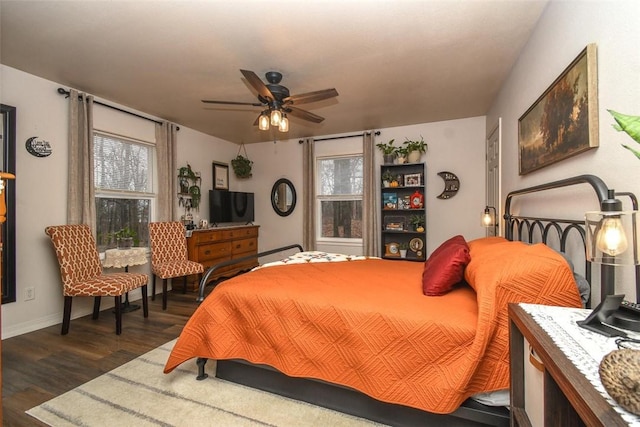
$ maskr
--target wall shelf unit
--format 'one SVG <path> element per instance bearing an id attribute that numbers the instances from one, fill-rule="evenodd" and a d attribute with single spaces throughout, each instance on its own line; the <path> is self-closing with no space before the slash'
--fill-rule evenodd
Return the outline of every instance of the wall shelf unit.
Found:
<path id="1" fill-rule="evenodd" d="M 417 261 L 424 261 L 426 254 L 426 232 L 425 163 L 406 163 L 404 164 L 385 164 L 381 166 L 382 183 L 381 188 L 381 246 L 382 250 L 381 257 L 387 259 L 401 259 Z M 406 249 L 406 256 L 402 256 Z"/>

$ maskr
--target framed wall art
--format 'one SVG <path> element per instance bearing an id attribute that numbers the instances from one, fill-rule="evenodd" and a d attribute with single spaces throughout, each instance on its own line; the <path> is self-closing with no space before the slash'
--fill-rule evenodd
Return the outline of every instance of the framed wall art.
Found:
<path id="1" fill-rule="evenodd" d="M 224 163 L 213 162 L 212 166 L 213 174 L 213 188 L 221 190 L 229 190 L 229 168 L 228 164 Z"/>
<path id="2" fill-rule="evenodd" d="M 520 118 L 518 124 L 519 174 L 524 175 L 598 146 L 598 112 L 596 44 L 589 44 Z"/>

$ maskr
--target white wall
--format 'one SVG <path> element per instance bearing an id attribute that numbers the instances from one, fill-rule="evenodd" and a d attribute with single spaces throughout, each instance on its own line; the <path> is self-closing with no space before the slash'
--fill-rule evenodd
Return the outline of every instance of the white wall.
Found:
<path id="1" fill-rule="evenodd" d="M 609 187 L 619 191 L 631 191 L 640 196 L 640 161 L 620 146 L 621 142 L 635 144 L 627 135 L 614 131 L 611 126 L 614 121 L 606 110 L 611 109 L 627 114 L 640 115 L 640 80 L 637 75 L 640 68 L 640 32 L 637 27 L 640 20 L 640 2 L 630 1 L 551 1 L 541 17 L 532 36 L 525 47 L 487 115 L 487 126 L 492 126 L 502 116 L 503 123 L 502 168 L 503 201 L 508 191 L 582 174 L 593 174 L 602 178 Z M 518 173 L 518 119 L 535 101 L 589 43 L 597 43 L 599 118 L 599 147 L 521 177 Z M 537 209 L 551 208 L 553 214 L 572 218 L 581 219 L 585 210 L 598 210 L 598 204 L 586 189 L 561 191 L 548 203 L 539 202 Z M 634 299 L 635 295 L 631 281 L 620 280 L 617 289 Z M 585 197 L 589 197 L 589 202 L 585 204 Z"/>
<path id="2" fill-rule="evenodd" d="M 16 221 L 17 225 L 17 302 L 2 305 L 2 339 L 61 323 L 63 302 L 58 266 L 50 241 L 44 234 L 44 228 L 49 225 L 66 223 L 68 101 L 56 92 L 60 85 L 5 66 L 0 66 L 0 89 L 2 103 L 17 107 Z M 484 155 L 485 117 L 465 119 L 384 129 L 376 141 L 387 141 L 394 138 L 399 142 L 422 135 L 430 146 L 425 158 L 427 165 L 427 253 L 453 234 L 463 234 L 468 240 L 485 235 L 478 218 L 484 206 Z M 259 251 L 302 242 L 302 147 L 296 139 L 250 145 L 246 147 L 249 158 L 254 161 L 252 179 L 238 180 L 230 167 L 230 189 L 255 192 L 256 224 L 260 225 Z M 203 194 L 200 211 L 194 213 L 195 219 L 208 218 L 208 190 L 212 188 L 212 161 L 230 163 L 239 151 L 236 145 L 181 126 L 178 135 L 178 165 L 190 164 L 193 170 L 201 173 Z M 152 141 L 154 137 L 154 123 L 96 105 L 94 124 L 96 128 Z M 278 178 L 289 178 L 297 190 L 298 205 L 292 215 L 280 218 L 273 210 L 270 201 L 271 188 Z M 443 191 L 444 183 L 436 174 L 441 171 L 455 172 L 462 179 L 460 192 L 448 201 L 435 198 Z M 27 153 L 23 143 L 32 135 L 51 142 L 53 154 L 45 158 L 37 158 Z M 91 299 L 74 299 L 72 319 L 91 313 Z M 34 287 L 36 298 L 30 301 L 23 301 L 26 287 Z M 132 267 L 131 271 L 150 273 L 148 265 Z M 113 306 L 113 300 L 104 299 L 103 308 Z M 132 301 L 140 297 L 139 290 L 130 294 Z"/>
<path id="3" fill-rule="evenodd" d="M 485 117 L 476 117 L 441 122 L 381 129 L 381 135 L 375 137 L 377 142 L 395 139 L 397 145 L 407 138 L 414 139 L 423 136 L 428 145 L 428 150 L 422 159 L 426 162 L 427 242 L 427 253 L 431 252 L 442 242 L 454 234 L 462 234 L 467 240 L 484 236 L 485 231 L 480 225 L 480 217 L 485 205 L 484 157 L 485 141 Z M 253 178 L 242 182 L 241 190 L 256 192 L 256 220 L 260 227 L 260 251 L 302 242 L 302 148 L 297 139 L 248 145 L 247 149 L 248 157 L 254 160 Z M 296 188 L 298 203 L 292 215 L 285 217 L 278 216 L 272 209 L 269 196 L 273 185 L 278 178 L 289 178 Z M 448 201 L 436 198 L 444 189 L 444 181 L 436 174 L 442 171 L 454 172 L 461 179 L 460 192 Z M 318 141 L 318 149 L 331 141 Z M 382 156 L 378 150 L 377 164 L 382 164 Z"/>
<path id="4" fill-rule="evenodd" d="M 44 233 L 44 228 L 49 225 L 66 223 L 67 159 L 67 143 L 68 101 L 56 92 L 60 85 L 5 66 L 0 66 L 0 83 L 1 103 L 17 107 L 16 154 L 16 243 L 17 302 L 2 305 L 2 339 L 55 324 L 61 323 L 63 302 L 58 265 L 50 242 Z M 236 145 L 181 126 L 178 136 L 178 165 L 190 163 L 194 170 L 202 172 L 204 186 L 212 186 L 211 160 L 230 159 L 236 154 Z M 155 138 L 154 123 L 103 107 L 95 106 L 94 124 L 96 128 L 151 141 Z M 53 152 L 49 157 L 37 158 L 27 153 L 24 143 L 32 135 L 50 142 Z M 72 319 L 90 313 L 92 301 L 87 298 L 78 298 L 73 301 Z M 36 299 L 24 302 L 24 292 L 26 287 L 34 287 Z M 130 270 L 149 273 L 149 264 L 137 267 Z M 113 305 L 113 299 L 105 299 L 102 304 L 105 308 Z M 141 293 L 137 290 L 131 293 L 131 300 L 139 299 Z M 208 215 L 208 208 L 205 204 L 204 215 Z M 231 176 L 231 186 L 235 182 Z"/>

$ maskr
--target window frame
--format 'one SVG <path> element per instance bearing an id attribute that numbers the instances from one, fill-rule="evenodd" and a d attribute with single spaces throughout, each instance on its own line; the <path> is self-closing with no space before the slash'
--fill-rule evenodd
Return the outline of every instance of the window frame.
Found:
<path id="1" fill-rule="evenodd" d="M 145 146 L 150 148 L 149 153 L 147 177 L 150 183 L 148 191 L 117 190 L 106 188 L 101 188 L 94 181 L 94 198 L 93 202 L 95 206 L 98 199 L 118 199 L 149 200 L 149 222 L 154 221 L 157 201 L 157 160 L 156 143 L 99 129 L 94 129 L 93 135 L 94 141 L 94 163 L 95 161 L 95 140 L 96 136 L 101 136 L 119 140 L 124 143 L 140 145 Z M 96 205 L 96 218 L 98 213 Z M 150 247 L 147 243 L 146 248 Z"/>
<path id="2" fill-rule="evenodd" d="M 332 160 L 348 158 L 361 158 L 364 162 L 364 153 L 354 153 L 336 154 L 327 154 L 315 157 L 316 166 L 315 187 L 315 205 L 316 227 L 315 226 L 316 242 L 319 244 L 341 246 L 362 246 L 363 242 L 363 238 L 326 237 L 322 237 L 322 202 L 327 201 L 358 201 L 363 202 L 363 193 L 357 194 L 324 195 L 320 194 L 321 182 L 319 174 L 320 169 L 319 165 L 321 161 L 328 160 Z M 362 234 L 366 231 L 362 229 Z"/>

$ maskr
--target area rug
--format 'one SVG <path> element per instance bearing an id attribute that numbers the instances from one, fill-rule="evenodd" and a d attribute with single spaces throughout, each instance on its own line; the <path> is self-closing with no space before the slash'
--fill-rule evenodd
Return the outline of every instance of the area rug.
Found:
<path id="1" fill-rule="evenodd" d="M 215 378 L 211 374 L 205 381 L 197 381 L 195 360 L 187 362 L 169 374 L 162 374 L 163 367 L 174 344 L 174 340 L 64 394 L 26 411 L 31 416 L 51 426 L 105 426 L 109 425 L 132 426 L 270 426 L 278 427 L 299 426 L 372 426 L 379 425 L 370 421 Z M 210 361 L 207 365 L 207 371 L 212 370 L 213 365 Z"/>

